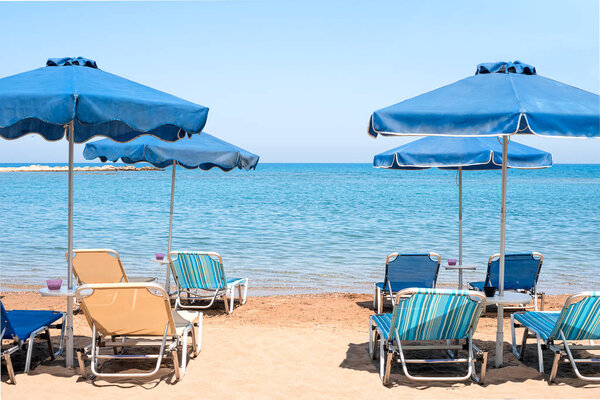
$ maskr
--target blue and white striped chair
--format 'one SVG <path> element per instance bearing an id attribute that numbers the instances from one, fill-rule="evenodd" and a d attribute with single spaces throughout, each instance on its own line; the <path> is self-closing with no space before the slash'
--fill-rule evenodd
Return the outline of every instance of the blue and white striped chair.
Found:
<path id="1" fill-rule="evenodd" d="M 222 258 L 218 253 L 210 252 L 193 252 L 173 251 L 168 254 L 170 267 L 177 285 L 177 293 L 176 308 L 188 308 L 199 309 L 211 307 L 217 298 L 223 298 L 226 312 L 231 313 L 234 308 L 235 291 L 237 287 L 240 304 L 245 304 L 247 296 L 248 278 L 226 278 Z M 209 304 L 199 304 L 203 300 L 209 300 Z M 231 299 L 231 305 L 228 304 L 228 295 Z"/>
<path id="2" fill-rule="evenodd" d="M 482 385 L 485 378 L 487 353 L 480 350 L 473 345 L 472 337 L 485 304 L 486 298 L 481 292 L 461 290 L 410 288 L 397 292 L 392 313 L 374 315 L 370 317 L 369 337 L 369 355 L 375 360 L 377 347 L 379 341 L 380 376 L 384 385 L 388 384 L 390 375 L 391 365 L 394 359 L 402 364 L 403 371 L 408 379 L 416 381 L 464 381 L 471 378 Z M 466 363 L 468 366 L 466 375 L 435 377 L 410 375 L 406 364 L 430 364 L 432 363 Z M 448 357 L 437 359 L 406 359 L 405 350 L 443 350 Z M 481 371 L 478 377 L 475 368 L 475 361 L 481 362 Z M 467 350 L 466 358 L 458 358 L 458 352 L 463 349 Z M 466 341 L 466 347 L 459 342 L 462 340 Z"/>
<path id="3" fill-rule="evenodd" d="M 560 312 L 549 311 L 545 312 L 532 311 L 512 313 L 511 318 L 511 327 L 513 352 L 519 359 L 523 361 L 527 338 L 537 338 L 538 364 L 540 373 L 544 373 L 544 369 L 542 349 L 542 342 L 555 354 L 549 379 L 550 383 L 555 380 L 560 359 L 570 363 L 577 377 L 585 381 L 600 382 L 600 376 L 585 376 L 580 373 L 577 367 L 577 363 L 600 363 L 600 359 L 596 358 L 575 359 L 571 350 L 600 350 L 600 345 L 595 345 L 594 340 L 600 340 L 600 292 L 581 292 L 568 298 Z M 516 345 L 515 327 L 525 327 L 520 350 Z M 589 345 L 575 344 L 569 346 L 568 341 L 585 341 L 589 341 Z M 562 346 L 554 342 L 562 340 Z"/>

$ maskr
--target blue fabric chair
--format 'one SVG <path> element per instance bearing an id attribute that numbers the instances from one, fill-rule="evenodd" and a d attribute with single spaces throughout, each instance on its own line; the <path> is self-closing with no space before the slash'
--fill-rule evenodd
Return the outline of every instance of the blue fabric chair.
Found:
<path id="1" fill-rule="evenodd" d="M 388 385 L 392 361 L 399 358 L 407 378 L 416 381 L 464 381 L 471 378 L 482 384 L 485 378 L 487 353 L 481 351 L 472 344 L 472 337 L 485 304 L 486 298 L 482 292 L 444 289 L 409 288 L 396 293 L 393 311 L 391 314 L 378 314 L 370 317 L 369 354 L 374 360 L 379 342 L 380 376 L 384 385 Z M 460 376 L 448 376 L 440 377 L 414 376 L 409 373 L 406 365 L 417 363 L 466 363 L 468 367 L 467 374 Z M 440 350 L 449 352 L 450 357 L 441 359 L 407 359 L 403 353 L 407 350 Z M 478 378 L 474 365 L 476 360 L 481 362 L 481 372 Z M 458 352 L 467 349 L 467 358 L 458 358 Z M 466 346 L 460 343 L 461 339 L 466 341 Z M 416 346 L 409 342 L 419 342 Z M 440 345 L 439 341 L 447 341 Z M 435 343 L 426 344 L 431 341 Z"/>
<path id="2" fill-rule="evenodd" d="M 421 288 L 435 288 L 439 269 L 441 261 L 441 257 L 437 253 L 419 254 L 405 254 L 393 253 L 387 256 L 384 281 L 375 283 L 373 305 L 379 315 L 382 311 L 384 298 L 393 299 L 394 292 L 408 288 L 416 287 Z"/>
<path id="3" fill-rule="evenodd" d="M 218 297 L 223 297 L 226 313 L 232 313 L 234 308 L 235 291 L 237 287 L 240 304 L 245 304 L 247 296 L 248 278 L 227 278 L 224 270 L 222 257 L 217 253 L 211 252 L 181 252 L 173 251 L 168 254 L 170 267 L 177 285 L 177 293 L 176 308 L 186 308 L 199 309 L 211 307 Z M 201 305 L 197 302 L 203 300 L 209 300 L 208 305 Z M 228 304 L 228 296 L 231 296 L 231 305 Z M 242 286 L 244 289 L 242 294 Z"/>
<path id="4" fill-rule="evenodd" d="M 16 383 L 10 355 L 16 351 L 23 348 L 27 343 L 27 354 L 25 368 L 25 373 L 29 372 L 31 364 L 32 351 L 34 346 L 34 338 L 38 335 L 45 333 L 51 357 L 53 358 L 62 353 L 64 342 L 64 313 L 52 311 L 38 310 L 16 310 L 6 311 L 2 303 L 0 301 L 1 313 L 1 331 L 0 340 L 12 339 L 14 344 L 10 347 L 3 350 L 3 357 L 6 362 L 10 378 L 13 384 Z M 49 329 L 52 328 L 61 328 L 60 345 L 59 349 L 55 354 L 53 350 Z M 61 318 L 63 320 L 58 324 L 52 325 Z"/>
<path id="5" fill-rule="evenodd" d="M 527 338 L 537 338 L 538 366 L 540 373 L 544 373 L 544 369 L 542 349 L 542 342 L 554 353 L 553 365 L 549 378 L 550 383 L 555 380 L 560 359 L 570 363 L 577 377 L 585 381 L 600 382 L 600 376 L 585 376 L 578 371 L 577 363 L 593 363 L 600 364 L 600 358 L 591 358 L 575 359 L 571 350 L 600 350 L 600 345 L 594 344 L 593 340 L 600 340 L 600 292 L 582 292 L 569 297 L 560 312 L 544 312 L 538 311 L 518 312 L 511 315 L 511 327 L 513 352 L 519 359 L 523 361 Z M 520 350 L 516 344 L 515 327 L 525 327 Z M 589 345 L 580 344 L 569 346 L 568 341 L 584 341 L 589 341 Z M 562 341 L 562 346 L 555 343 L 555 341 Z"/>
<path id="6" fill-rule="evenodd" d="M 517 308 L 532 308 L 538 311 L 538 302 L 537 283 L 543 261 L 543 255 L 537 252 L 521 254 L 505 254 L 505 266 L 504 289 L 528 293 L 533 297 L 534 303 L 532 307 L 520 306 Z M 469 287 L 474 290 L 483 291 L 484 286 L 490 286 L 499 287 L 499 254 L 495 254 L 489 258 L 487 271 L 485 281 L 469 282 Z M 511 307 L 504 307 L 506 309 Z M 543 303 L 541 308 L 543 309 Z"/>

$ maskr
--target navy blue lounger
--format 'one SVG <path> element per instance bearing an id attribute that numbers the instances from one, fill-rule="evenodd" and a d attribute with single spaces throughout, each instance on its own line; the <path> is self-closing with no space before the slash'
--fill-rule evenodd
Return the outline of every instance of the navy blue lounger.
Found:
<path id="1" fill-rule="evenodd" d="M 10 355 L 16 351 L 23 348 L 27 343 L 27 355 L 25 367 L 25 373 L 28 373 L 30 369 L 34 337 L 45 332 L 50 352 L 52 358 L 62 353 L 64 341 L 64 313 L 42 310 L 16 310 L 6 311 L 2 303 L 0 301 L 1 311 L 1 327 L 0 340 L 9 339 L 13 339 L 13 345 L 7 348 L 2 350 L 3 357 L 6 363 L 10 379 L 14 385 L 16 383 Z M 53 352 L 49 329 L 51 328 L 61 329 L 60 346 L 58 352 Z M 52 325 L 61 318 L 60 324 Z"/>

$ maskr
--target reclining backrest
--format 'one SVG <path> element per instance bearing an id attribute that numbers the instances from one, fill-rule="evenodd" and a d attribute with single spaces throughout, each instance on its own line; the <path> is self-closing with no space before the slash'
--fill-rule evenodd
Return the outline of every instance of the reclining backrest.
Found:
<path id="1" fill-rule="evenodd" d="M 538 253 L 529 253 L 525 254 L 505 254 L 505 261 L 504 289 L 509 290 L 523 289 L 524 290 L 532 290 L 536 284 L 543 261 L 542 255 Z M 487 282 L 491 282 L 491 286 L 499 287 L 499 254 L 496 254 L 489 258 L 488 267 L 488 273 Z"/>
<path id="2" fill-rule="evenodd" d="M 106 249 L 92 249 L 88 250 L 73 250 L 73 270 L 74 274 L 77 279 L 79 284 L 108 283 L 112 283 L 127 282 L 127 277 L 118 254 L 115 251 Z"/>
<path id="3" fill-rule="evenodd" d="M 4 333 L 2 337 L 3 339 L 10 338 L 15 336 L 15 332 L 12 326 L 8 317 L 8 315 L 4 307 L 2 302 L 0 300 L 1 314 L 1 321 L 0 332 L 4 331 Z M 6 331 L 3 330 L 6 328 Z"/>
<path id="4" fill-rule="evenodd" d="M 175 326 L 167 293 L 163 287 L 155 283 L 119 283 L 115 284 L 93 284 L 80 286 L 77 290 L 77 298 L 90 327 L 94 324 L 99 332 L 106 336 L 132 336 L 136 335 L 145 336 L 162 336 L 169 324 L 168 334 L 176 335 Z"/>
<path id="5" fill-rule="evenodd" d="M 388 289 L 388 281 L 395 282 L 405 282 L 410 283 L 407 287 L 435 288 L 440 262 L 440 258 L 437 254 L 431 253 L 429 254 L 396 254 L 388 256 L 384 284 L 384 288 Z"/>
<path id="6" fill-rule="evenodd" d="M 171 269 L 180 289 L 203 289 L 214 290 L 226 288 L 226 279 L 221 257 L 216 253 L 194 252 L 173 252 L 169 254 L 169 258 Z"/>
<path id="7" fill-rule="evenodd" d="M 572 296 L 567 299 L 550 337 L 557 339 L 561 339 L 559 332 L 562 331 L 567 340 L 600 340 L 600 292 L 583 292 Z"/>
<path id="8" fill-rule="evenodd" d="M 475 331 L 477 324 L 485 303 L 485 297 L 481 292 L 462 290 L 411 288 L 398 292 L 393 312 L 391 325 L 392 329 L 390 337 L 395 338 L 394 327 L 398 330 L 399 340 L 438 340 L 461 339 L 466 338 L 471 331 Z"/>

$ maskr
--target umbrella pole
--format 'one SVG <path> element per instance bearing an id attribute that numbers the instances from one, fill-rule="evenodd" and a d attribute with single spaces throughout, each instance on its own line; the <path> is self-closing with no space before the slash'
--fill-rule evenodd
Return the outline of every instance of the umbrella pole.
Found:
<path id="1" fill-rule="evenodd" d="M 170 199 L 170 217 L 169 222 L 168 245 L 168 250 L 167 254 L 171 252 L 172 232 L 173 215 L 174 201 L 175 175 L 176 177 L 176 165 L 177 165 L 176 161 L 173 161 L 172 170 L 171 198 Z M 165 287 L 168 293 L 170 292 L 170 268 L 171 267 L 167 266 L 166 271 L 166 280 Z"/>
<path id="2" fill-rule="evenodd" d="M 462 266 L 462 235 L 463 237 L 462 230 L 462 167 L 458 167 L 458 172 L 459 194 L 459 261 L 459 266 Z M 462 269 L 459 269 L 459 289 L 463 289 L 463 282 Z"/>
<path id="3" fill-rule="evenodd" d="M 72 120 L 68 125 L 68 140 L 69 144 L 68 151 L 69 155 L 68 174 L 68 252 L 67 256 L 68 260 L 68 273 L 67 280 L 69 292 L 73 287 L 73 200 L 73 169 L 74 147 L 74 123 Z M 68 296 L 67 301 L 66 341 L 65 357 L 66 359 L 66 368 L 73 368 L 73 297 Z"/>
<path id="4" fill-rule="evenodd" d="M 502 143 L 502 177 L 501 200 L 501 222 L 500 245 L 499 274 L 499 289 L 498 287 L 499 296 L 503 296 L 504 292 L 505 253 L 506 219 L 506 206 L 507 184 L 507 149 L 509 137 L 507 136 L 503 136 Z M 498 318 L 497 325 L 496 349 L 495 366 L 497 367 L 501 367 L 503 362 L 503 322 L 504 306 L 499 304 L 497 314 Z"/>

